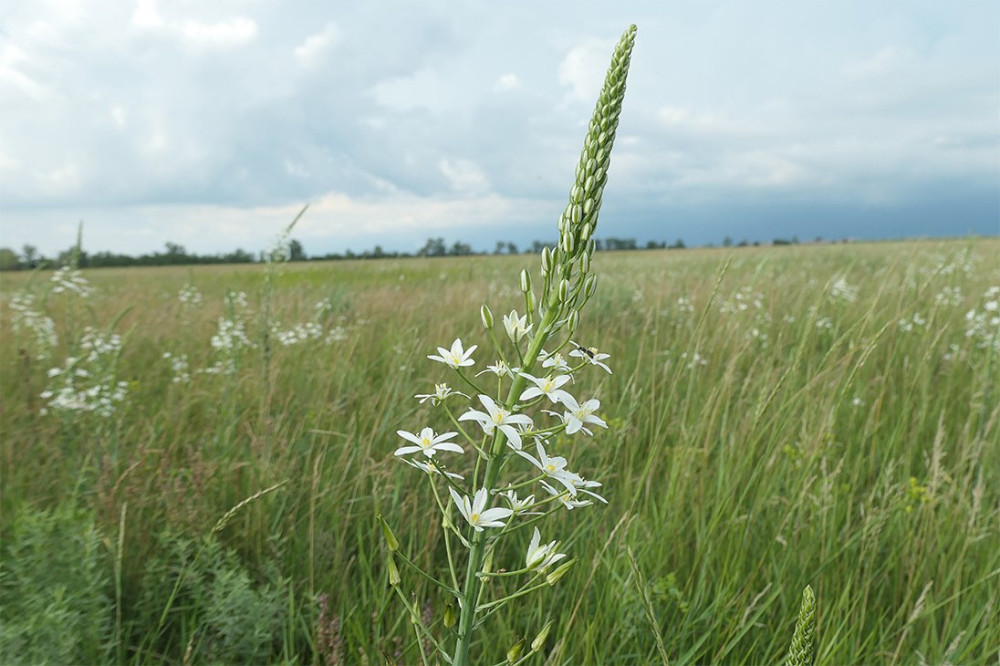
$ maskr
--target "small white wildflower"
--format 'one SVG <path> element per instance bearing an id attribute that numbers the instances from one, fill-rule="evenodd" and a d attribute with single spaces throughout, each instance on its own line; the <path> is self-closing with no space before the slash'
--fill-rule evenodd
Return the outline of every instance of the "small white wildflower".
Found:
<path id="1" fill-rule="evenodd" d="M 541 536 L 536 526 L 526 554 L 525 561 L 526 568 L 543 570 L 567 556 L 565 554 L 554 552 L 558 545 L 558 541 L 552 541 L 545 545 L 540 545 Z"/>
<path id="2" fill-rule="evenodd" d="M 538 459 L 522 450 L 517 450 L 517 453 L 530 462 L 545 475 L 561 484 L 574 496 L 577 492 L 577 482 L 582 482 L 582 477 L 567 469 L 567 460 L 560 456 L 549 456 L 541 442 L 536 442 L 536 451 Z"/>
<path id="3" fill-rule="evenodd" d="M 402 430 L 397 430 L 397 435 L 406 440 L 412 442 L 415 446 L 404 446 L 397 449 L 393 455 L 400 456 L 412 453 L 422 452 L 426 457 L 430 458 L 440 451 L 448 451 L 460 453 L 464 453 L 463 449 L 457 444 L 448 441 L 456 436 L 458 432 L 448 432 L 436 435 L 430 427 L 424 427 L 418 435 Z"/>
<path id="4" fill-rule="evenodd" d="M 503 316 L 503 324 L 509 338 L 514 342 L 518 342 L 533 329 L 533 324 L 527 324 L 527 315 L 518 316 L 517 311 L 513 310 L 508 314 Z"/>
<path id="5" fill-rule="evenodd" d="M 442 347 L 438 347 L 438 355 L 428 355 L 429 359 L 443 363 L 453 368 L 458 369 L 462 367 L 474 365 L 474 361 L 471 357 L 472 353 L 477 349 L 478 345 L 474 345 L 467 350 L 463 349 L 462 343 L 460 339 L 456 339 L 452 344 L 450 350 Z"/>
<path id="6" fill-rule="evenodd" d="M 587 348 L 573 343 L 576 348 L 568 354 L 571 357 L 580 358 L 592 365 L 600 367 L 610 374 L 613 374 L 610 368 L 606 364 L 601 361 L 610 358 L 610 354 L 600 353 L 595 347 Z"/>
<path id="7" fill-rule="evenodd" d="M 535 499 L 533 494 L 523 498 L 519 498 L 516 492 L 512 489 L 500 493 L 501 496 L 508 501 L 511 509 L 516 513 L 521 512 L 534 505 Z"/>
<path id="8" fill-rule="evenodd" d="M 462 395 L 466 397 L 463 393 L 454 391 L 445 383 L 435 384 L 435 393 L 431 394 L 418 394 L 414 396 L 422 404 L 429 400 L 433 405 L 437 405 L 443 402 L 451 395 Z"/>
<path id="9" fill-rule="evenodd" d="M 543 349 L 538 357 L 542 360 L 542 367 L 547 368 L 551 368 L 555 371 L 564 372 L 570 372 L 570 368 L 565 358 L 559 353 L 549 354 Z"/>
<path id="10" fill-rule="evenodd" d="M 479 376 L 486 373 L 491 373 L 496 375 L 499 377 L 513 377 L 513 371 L 503 360 L 498 360 L 493 364 L 488 366 L 482 371 L 475 376 Z"/>
<path id="11" fill-rule="evenodd" d="M 496 404 L 488 395 L 478 395 L 479 400 L 487 411 L 486 413 L 471 409 L 457 418 L 461 420 L 473 420 L 479 423 L 485 434 L 492 435 L 497 428 L 506 435 L 509 444 L 516 450 L 520 449 L 522 444 L 521 436 L 515 426 L 520 425 L 532 426 L 532 419 L 525 415 L 513 414 Z"/>
<path id="12" fill-rule="evenodd" d="M 488 497 L 487 488 L 481 488 L 477 491 L 472 501 L 466 496 L 460 495 L 452 487 L 448 488 L 454 502 L 465 519 L 478 533 L 487 527 L 505 527 L 503 520 L 510 517 L 514 512 L 510 509 L 500 507 L 485 509 Z"/>
<path id="13" fill-rule="evenodd" d="M 464 480 L 461 475 L 441 469 L 432 459 L 425 462 L 418 460 L 413 460 L 406 458 L 400 458 L 401 461 L 411 466 L 421 470 L 431 475 L 438 474 L 443 475 L 454 480 Z"/>
<path id="14" fill-rule="evenodd" d="M 542 378 L 535 377 L 526 373 L 520 373 L 521 376 L 527 378 L 536 385 L 523 390 L 519 400 L 526 401 L 543 395 L 555 403 L 562 403 L 568 405 L 577 403 L 572 395 L 560 388 L 571 380 L 571 375 L 559 375 L 555 377 L 549 376 Z"/>
<path id="15" fill-rule="evenodd" d="M 597 399 L 590 399 L 581 404 L 577 403 L 574 399 L 571 403 L 565 403 L 568 410 L 564 414 L 562 418 L 566 426 L 566 434 L 571 435 L 581 431 L 589 435 L 593 434 L 585 425 L 590 424 L 595 425 L 606 429 L 608 426 L 606 422 L 594 414 L 600 407 L 600 401 Z"/>

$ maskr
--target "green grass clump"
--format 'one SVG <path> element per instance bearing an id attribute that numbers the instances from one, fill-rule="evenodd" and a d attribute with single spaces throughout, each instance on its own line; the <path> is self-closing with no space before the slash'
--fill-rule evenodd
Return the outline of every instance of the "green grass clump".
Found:
<path id="1" fill-rule="evenodd" d="M 601 283 L 582 320 L 576 341 L 611 354 L 612 375 L 595 380 L 609 431 L 553 446 L 603 481 L 610 507 L 564 516 L 559 538 L 580 562 L 563 579 L 512 617 L 495 621 L 476 653 L 503 654 L 532 628 L 554 619 L 547 649 L 553 663 L 775 663 L 785 658 L 803 587 L 816 592 L 816 663 L 996 663 L 1000 641 L 1000 404 L 1000 350 L 989 339 L 988 290 L 1000 284 L 1000 241 L 966 241 L 609 253 L 593 257 Z M 323 335 L 285 346 L 274 333 L 268 358 L 259 345 L 239 350 L 235 373 L 205 374 L 220 356 L 210 343 L 222 316 L 244 321 L 250 342 L 259 341 L 265 280 L 261 266 L 93 270 L 82 273 L 96 290 L 86 301 L 45 292 L 49 274 L 3 276 L 0 318 L 0 539 L 3 549 L 3 660 L 112 662 L 144 664 L 218 660 L 381 663 L 385 654 L 404 664 L 420 659 L 408 613 L 390 597 L 377 513 L 389 514 L 401 544 L 425 544 L 409 555 L 421 568 L 442 577 L 443 546 L 425 539 L 435 529 L 430 489 L 391 457 L 401 422 L 446 427 L 412 397 L 447 379 L 425 356 L 456 337 L 480 345 L 479 305 L 504 313 L 524 302 L 513 275 L 537 265 L 536 256 L 289 264 L 272 276 L 268 319 L 279 333 L 316 321 Z M 122 313 L 115 380 L 127 382 L 128 397 L 107 417 L 42 414 L 49 368 L 61 367 L 88 325 L 103 332 Z M 27 287 L 37 296 L 33 306 L 53 320 L 58 344 L 40 361 L 34 336 L 14 332 L 10 298 Z M 418 584 L 413 601 L 442 637 L 445 601 Z M 54 617 L 65 618 L 65 632 L 27 648 Z M 186 357 L 191 377 L 178 381 L 166 353 Z M 185 306 L 176 295 L 187 284 L 200 290 L 202 303 Z M 226 307 L 228 290 L 246 292 L 247 306 Z M 495 567 L 524 554 L 497 552 Z M 477 355 L 477 370 L 495 360 Z"/>

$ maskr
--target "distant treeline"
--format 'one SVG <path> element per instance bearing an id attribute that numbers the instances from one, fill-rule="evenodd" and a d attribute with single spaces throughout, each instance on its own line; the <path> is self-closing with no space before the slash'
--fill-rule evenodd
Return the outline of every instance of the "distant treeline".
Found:
<path id="1" fill-rule="evenodd" d="M 443 237 L 428 239 L 424 246 L 415 253 L 386 251 L 379 245 L 359 253 L 347 250 L 343 253 L 307 255 L 300 241 L 294 239 L 289 242 L 287 256 L 292 262 L 361 259 L 460 256 L 495 254 L 538 254 L 546 247 L 555 247 L 555 242 L 535 241 L 521 249 L 514 242 L 498 241 L 492 253 L 473 250 L 469 244 L 458 241 L 448 245 Z M 261 262 L 266 259 L 266 252 L 256 254 L 240 249 L 224 254 L 197 254 L 188 252 L 182 245 L 167 242 L 164 251 L 135 256 L 104 251 L 91 253 L 80 250 L 75 263 L 81 268 L 215 264 L 237 264 Z M 32 269 L 41 266 L 58 266 L 70 264 L 78 248 L 74 246 L 51 258 L 43 256 L 33 245 L 24 245 L 20 253 L 7 247 L 0 248 L 0 271 Z M 685 249 L 685 243 L 680 238 L 671 244 L 649 240 L 642 246 L 633 238 L 609 238 L 595 239 L 596 250 L 601 251 L 621 251 L 663 249 Z M 730 237 L 725 237 L 722 247 L 761 246 L 761 242 L 743 240 L 735 244 Z M 797 237 L 790 239 L 774 239 L 769 245 L 792 245 L 800 243 Z"/>

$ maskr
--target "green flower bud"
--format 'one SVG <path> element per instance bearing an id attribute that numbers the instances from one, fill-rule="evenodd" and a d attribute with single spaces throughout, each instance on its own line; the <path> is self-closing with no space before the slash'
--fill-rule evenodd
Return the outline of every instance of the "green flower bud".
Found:
<path id="1" fill-rule="evenodd" d="M 380 523 L 387 546 L 390 552 L 395 552 L 399 547 L 399 543 L 385 520 L 381 514 L 379 514 L 378 519 Z"/>
<path id="2" fill-rule="evenodd" d="M 568 255 L 572 255 L 575 248 L 575 237 L 571 230 L 563 235 L 561 239 L 563 251 Z"/>
<path id="3" fill-rule="evenodd" d="M 543 648 L 553 622 L 550 620 L 532 642 L 531 647 L 532 652 L 538 652 Z"/>
<path id="4" fill-rule="evenodd" d="M 552 254 L 549 248 L 547 246 L 542 249 L 541 259 L 542 273 L 547 274 L 551 271 L 552 263 Z"/>
<path id="5" fill-rule="evenodd" d="M 389 584 L 394 587 L 400 583 L 400 575 L 394 560 L 394 557 L 390 552 L 388 560 L 388 572 Z"/>
<path id="6" fill-rule="evenodd" d="M 520 657 L 526 642 L 524 638 L 521 638 L 506 652 L 507 664 L 515 664 Z"/>
<path id="7" fill-rule="evenodd" d="M 565 562 L 546 576 L 546 583 L 551 586 L 555 585 L 556 582 L 564 576 L 575 563 L 575 560 L 570 560 Z"/>
<path id="8" fill-rule="evenodd" d="M 563 278 L 560 282 L 558 289 L 558 298 L 560 302 L 566 302 L 568 298 L 569 292 L 569 281 Z"/>
<path id="9" fill-rule="evenodd" d="M 455 610 L 454 604 L 450 603 L 446 605 L 443 616 L 443 623 L 446 628 L 452 628 L 457 622 L 458 616 Z"/>
<path id="10" fill-rule="evenodd" d="M 585 252 L 581 255 L 579 264 L 580 272 L 585 275 L 589 273 L 591 260 L 591 253 Z"/>
<path id="11" fill-rule="evenodd" d="M 596 289 L 597 283 L 597 274 L 589 274 L 586 279 L 584 286 L 584 295 L 585 299 L 589 300 L 593 295 Z"/>
<path id="12" fill-rule="evenodd" d="M 487 330 L 492 330 L 494 322 L 493 320 L 493 316 L 487 304 L 483 304 L 481 307 L 481 319 L 484 326 Z"/>
<path id="13" fill-rule="evenodd" d="M 571 312 L 568 320 L 569 334 L 571 335 L 577 330 L 579 323 L 579 310 L 575 310 Z"/>
<path id="14" fill-rule="evenodd" d="M 523 293 L 527 293 L 531 291 L 531 282 L 530 275 L 527 271 L 522 269 L 520 276 L 520 288 Z"/>

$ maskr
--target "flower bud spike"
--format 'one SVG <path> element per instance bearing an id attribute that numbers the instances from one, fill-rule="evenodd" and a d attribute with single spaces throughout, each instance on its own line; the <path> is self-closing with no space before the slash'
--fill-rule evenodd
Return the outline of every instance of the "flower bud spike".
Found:
<path id="1" fill-rule="evenodd" d="M 492 330 L 494 323 L 492 312 L 486 304 L 481 305 L 481 318 L 484 328 L 488 330 Z"/>

